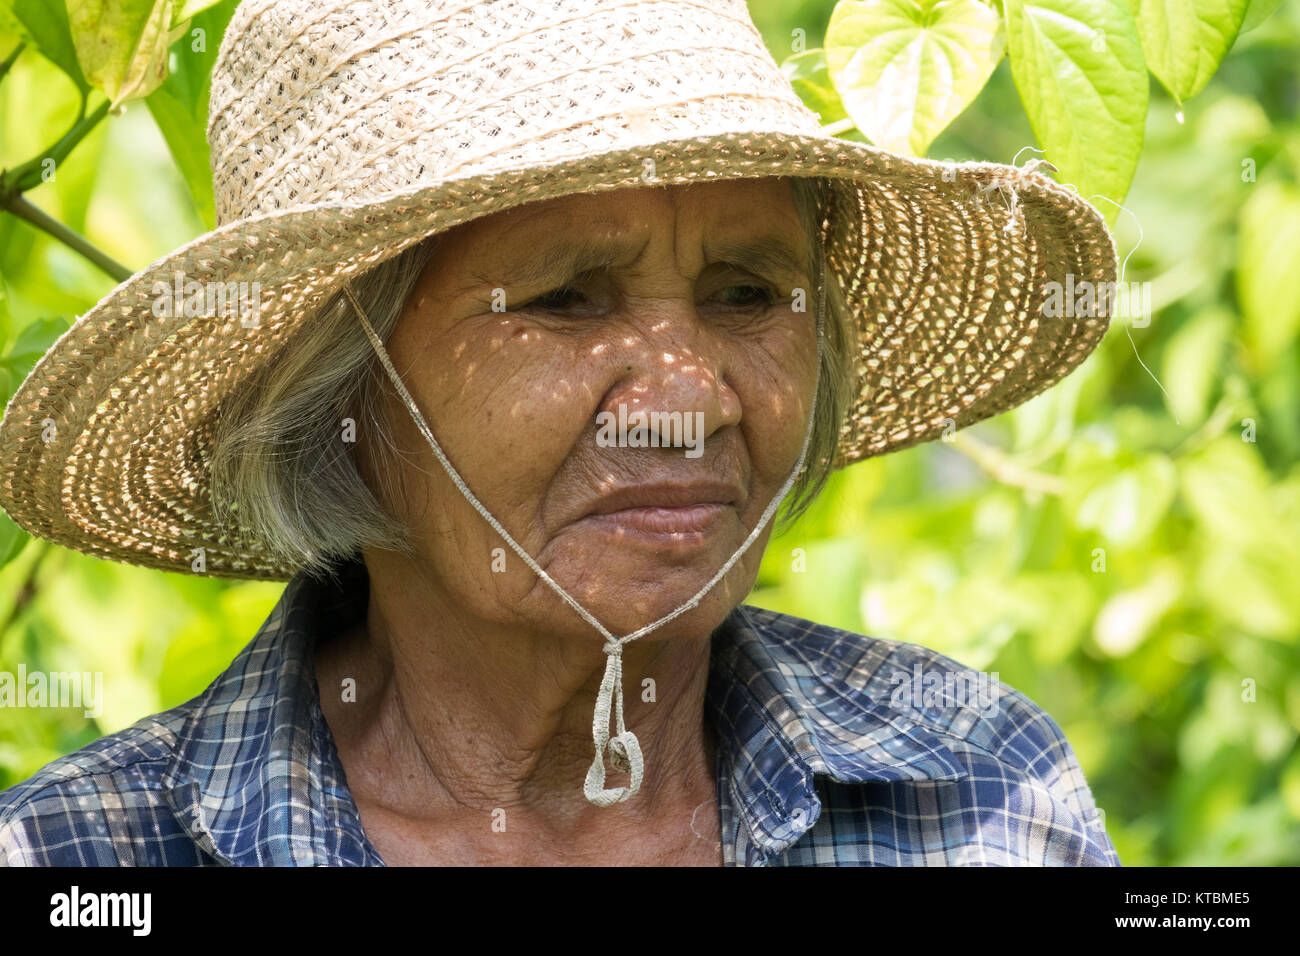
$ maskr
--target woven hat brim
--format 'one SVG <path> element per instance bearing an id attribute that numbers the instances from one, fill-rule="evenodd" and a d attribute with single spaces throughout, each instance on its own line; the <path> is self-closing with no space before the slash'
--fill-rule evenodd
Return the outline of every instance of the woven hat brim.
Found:
<path id="1" fill-rule="evenodd" d="M 1100 214 L 1074 192 L 1037 173 L 992 163 L 949 164 L 911 159 L 835 137 L 746 132 L 703 136 L 456 179 L 400 193 L 371 204 L 320 204 L 228 223 L 153 263 L 115 288 L 56 342 L 12 397 L 0 426 L 0 504 L 15 522 L 32 534 L 94 556 L 188 574 L 196 549 L 203 548 L 207 576 L 285 581 L 298 570 L 270 556 L 243 528 L 218 525 L 212 513 L 204 459 L 222 400 L 270 360 L 318 305 L 351 279 L 434 232 L 513 206 L 577 192 L 644 186 L 645 159 L 653 157 L 657 186 L 771 176 L 820 176 L 832 181 L 834 199 L 826 265 L 844 292 L 854 333 L 857 394 L 841 434 L 835 467 L 929 440 L 1016 406 L 1064 377 L 1096 347 L 1108 328 L 1105 316 L 1052 318 L 1043 309 L 1050 282 L 1114 282 L 1119 267 L 1113 240 Z M 169 282 L 178 271 L 188 280 L 260 283 L 260 328 L 244 328 L 238 317 L 155 317 L 155 282 Z"/>

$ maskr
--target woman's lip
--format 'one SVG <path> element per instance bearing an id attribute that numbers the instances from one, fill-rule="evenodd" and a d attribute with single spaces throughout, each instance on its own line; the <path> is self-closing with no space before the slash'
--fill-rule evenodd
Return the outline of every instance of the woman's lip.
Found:
<path id="1" fill-rule="evenodd" d="M 586 517 L 583 522 L 605 527 L 612 531 L 620 531 L 648 535 L 669 535 L 702 534 L 715 529 L 723 515 L 732 506 L 710 502 L 674 507 L 634 507 Z"/>

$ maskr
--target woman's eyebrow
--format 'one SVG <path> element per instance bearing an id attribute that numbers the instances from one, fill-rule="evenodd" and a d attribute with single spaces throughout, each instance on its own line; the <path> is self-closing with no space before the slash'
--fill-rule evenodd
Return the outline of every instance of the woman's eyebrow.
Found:
<path id="1" fill-rule="evenodd" d="M 548 281 L 565 280 L 592 271 L 604 269 L 644 248 L 644 243 L 636 240 L 616 241 L 571 238 L 557 240 L 546 245 L 535 254 L 522 257 L 508 266 L 495 270 L 496 275 L 479 274 L 474 277 L 480 283 L 495 284 L 506 274 L 513 283 L 525 286 L 540 285 Z M 705 244 L 706 263 L 730 265 L 755 275 L 800 279 L 808 275 L 808 265 L 792 240 L 774 233 Z"/>
<path id="2" fill-rule="evenodd" d="M 737 267 L 758 276 L 780 276 L 798 281 L 810 274 L 806 258 L 790 240 L 780 235 L 770 234 L 705 245 L 706 260 L 710 263 L 721 263 Z"/>
<path id="3" fill-rule="evenodd" d="M 482 283 L 495 284 L 508 275 L 510 282 L 521 286 L 539 285 L 560 278 L 567 279 L 589 271 L 607 268 L 626 254 L 638 250 L 643 244 L 632 240 L 620 242 L 575 238 L 554 240 L 540 248 L 536 253 L 519 257 L 508 265 L 497 266 L 488 274 L 479 274 L 474 277 Z"/>

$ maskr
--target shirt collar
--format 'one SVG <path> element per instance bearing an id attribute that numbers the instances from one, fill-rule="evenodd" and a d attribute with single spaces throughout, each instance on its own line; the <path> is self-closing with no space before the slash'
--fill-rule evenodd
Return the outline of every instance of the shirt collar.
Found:
<path id="1" fill-rule="evenodd" d="M 889 706 L 891 683 L 884 669 L 894 645 L 742 604 L 714 634 L 708 703 L 724 752 L 731 800 L 748 832 L 749 842 L 767 856 L 787 849 L 816 823 L 822 806 L 813 781 L 816 774 L 847 784 L 958 780 L 968 773 L 936 733 Z"/>
<path id="2" fill-rule="evenodd" d="M 252 642 L 194 704 L 161 780 L 172 808 L 202 849 L 229 865 L 371 865 L 383 862 L 366 837 L 321 707 L 313 664 L 316 640 L 363 617 L 369 596 L 365 565 L 356 561 L 339 565 L 328 580 L 296 575 Z M 887 644 L 742 604 L 714 633 L 706 707 L 716 732 L 725 803 L 734 807 L 750 843 L 766 855 L 786 850 L 816 823 L 821 807 L 814 783 L 815 774 L 848 784 L 960 779 L 966 772 L 937 734 L 888 706 L 890 684 L 879 674 L 885 658 L 871 649 Z"/>
<path id="3" fill-rule="evenodd" d="M 171 807 L 203 850 L 225 864 L 286 866 L 349 865 L 382 862 L 365 837 L 330 731 L 321 711 L 314 669 L 314 650 L 317 639 L 361 618 L 368 600 L 368 581 L 363 563 L 340 564 L 329 579 L 295 576 L 255 638 L 198 700 L 182 730 L 162 780 Z"/>

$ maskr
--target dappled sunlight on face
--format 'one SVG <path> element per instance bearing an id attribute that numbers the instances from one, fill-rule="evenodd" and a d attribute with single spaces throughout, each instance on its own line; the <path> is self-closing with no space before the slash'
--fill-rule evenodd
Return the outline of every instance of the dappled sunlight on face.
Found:
<path id="1" fill-rule="evenodd" d="M 743 543 L 799 458 L 816 381 L 816 331 L 810 306 L 807 241 L 785 181 L 766 179 L 572 196 L 531 204 L 471 222 L 446 234 L 388 342 L 389 353 L 438 440 L 471 490 L 549 575 L 617 635 L 646 625 L 692 597 Z M 448 480 L 399 402 L 385 409 L 403 454 L 382 456 L 383 467 L 399 469 L 403 500 L 387 504 L 413 527 L 432 578 L 463 606 L 489 620 L 523 622 L 542 631 L 591 635 L 589 628 L 530 572 Z M 761 557 L 761 539 L 702 603 L 659 636 L 714 627 L 750 590 Z"/>

